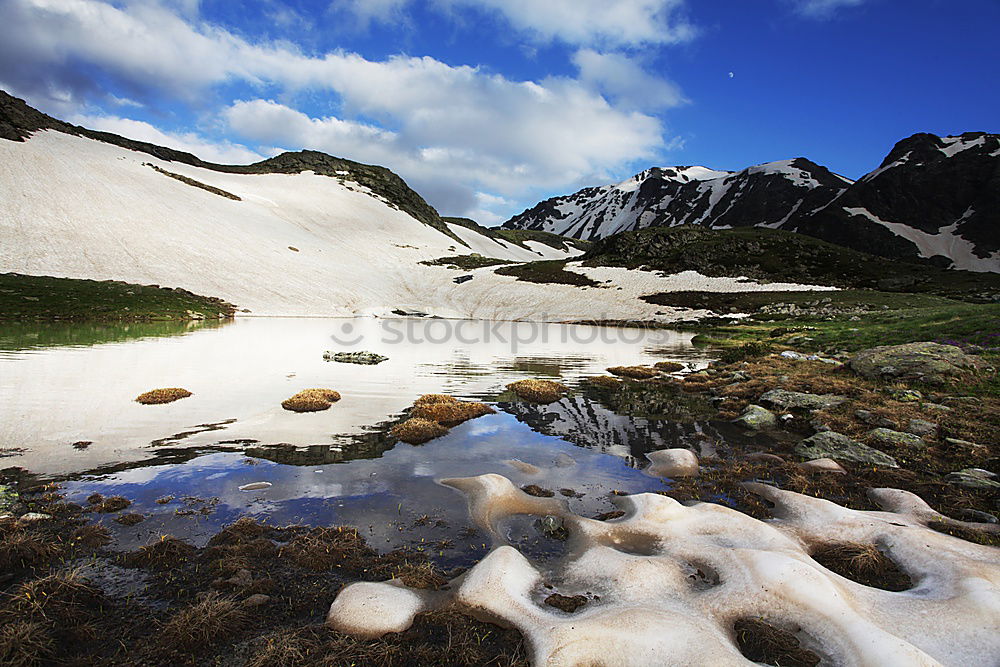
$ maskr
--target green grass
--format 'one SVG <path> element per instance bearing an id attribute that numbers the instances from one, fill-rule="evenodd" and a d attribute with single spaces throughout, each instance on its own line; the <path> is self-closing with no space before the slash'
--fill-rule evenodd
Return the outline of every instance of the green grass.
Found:
<path id="1" fill-rule="evenodd" d="M 109 322 L 215 319 L 233 316 L 236 307 L 219 299 L 196 295 L 186 291 L 150 286 L 143 286 L 114 281 L 97 281 L 23 275 L 9 273 L 0 275 L 0 321 L 34 321 L 57 320 Z"/>
<path id="2" fill-rule="evenodd" d="M 547 260 L 501 267 L 496 270 L 496 274 L 516 277 L 520 281 L 545 284 L 564 284 L 585 287 L 598 287 L 598 283 L 583 275 L 565 270 L 566 260 Z"/>
<path id="3" fill-rule="evenodd" d="M 421 261 L 420 264 L 431 266 L 444 266 L 451 269 L 469 270 L 493 266 L 506 265 L 516 263 L 512 261 L 483 256 L 478 254 L 472 254 L 438 258 L 433 260 Z"/>
<path id="4" fill-rule="evenodd" d="M 1000 274 L 946 270 L 926 264 L 913 264 L 876 257 L 799 234 L 762 228 L 744 228 L 721 230 L 685 226 L 681 227 L 654 227 L 614 235 L 596 242 L 583 257 L 584 265 L 601 266 L 643 267 L 668 273 L 693 270 L 709 276 L 747 277 L 754 280 L 808 283 L 846 288 L 929 294 L 970 302 L 992 302 L 1000 298 Z"/>
<path id="5" fill-rule="evenodd" d="M 743 313 L 755 311 L 761 307 L 776 304 L 791 304 L 807 308 L 813 306 L 840 308 L 875 309 L 924 308 L 958 305 L 956 301 L 935 295 L 883 292 L 872 290 L 841 290 L 837 291 L 810 291 L 790 292 L 786 291 L 736 292 L 712 292 L 684 291 L 660 293 L 641 297 L 644 301 L 658 305 L 696 309 L 706 309 L 721 313 L 733 310 Z"/>

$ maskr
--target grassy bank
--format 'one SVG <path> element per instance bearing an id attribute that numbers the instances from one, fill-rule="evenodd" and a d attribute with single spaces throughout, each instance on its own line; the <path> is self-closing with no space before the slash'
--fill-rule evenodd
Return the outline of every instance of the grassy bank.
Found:
<path id="1" fill-rule="evenodd" d="M 236 307 L 220 299 L 197 295 L 182 289 L 163 288 L 155 285 L 144 286 L 115 281 L 96 281 L 5 273 L 0 275 L 0 321 L 55 320 L 116 322 L 220 319 L 232 317 Z"/>

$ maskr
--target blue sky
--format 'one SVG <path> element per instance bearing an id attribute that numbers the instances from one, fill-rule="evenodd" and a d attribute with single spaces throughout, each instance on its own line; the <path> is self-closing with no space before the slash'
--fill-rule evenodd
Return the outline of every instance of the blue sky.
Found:
<path id="1" fill-rule="evenodd" d="M 0 86 L 47 112 L 79 124 L 189 150 L 210 161 L 249 162 L 286 150 L 309 148 L 393 168 L 444 213 L 496 224 L 545 197 L 622 179 L 650 165 L 697 164 L 734 170 L 762 162 L 804 156 L 853 179 L 876 167 L 895 142 L 919 130 L 945 134 L 974 130 L 999 131 L 1000 89 L 995 85 L 1000 2 L 993 0 L 0 0 Z"/>

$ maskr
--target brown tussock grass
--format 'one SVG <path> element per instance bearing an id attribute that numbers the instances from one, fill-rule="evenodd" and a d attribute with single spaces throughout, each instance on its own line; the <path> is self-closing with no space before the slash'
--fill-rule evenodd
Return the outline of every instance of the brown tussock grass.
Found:
<path id="1" fill-rule="evenodd" d="M 70 539 L 72 543 L 81 545 L 90 548 L 98 548 L 106 545 L 110 543 L 112 538 L 109 530 L 104 525 L 91 523 L 76 528 L 71 534 Z"/>
<path id="2" fill-rule="evenodd" d="M 132 502 L 123 496 L 112 496 L 103 500 L 93 508 L 95 512 L 106 513 L 112 513 L 120 511 L 130 506 Z"/>
<path id="3" fill-rule="evenodd" d="M 643 366 L 618 366 L 605 369 L 611 374 L 638 380 L 649 379 L 659 376 L 660 372 L 656 369 Z"/>
<path id="4" fill-rule="evenodd" d="M 35 531 L 24 529 L 13 525 L 8 529 L 0 531 L 0 572 L 26 567 L 46 562 L 58 554 L 61 550 L 61 546 L 54 538 Z"/>
<path id="5" fill-rule="evenodd" d="M 419 418 L 411 418 L 395 426 L 390 429 L 390 434 L 402 441 L 411 444 L 421 444 L 448 433 L 449 429 L 435 421 Z"/>
<path id="6" fill-rule="evenodd" d="M 57 645 L 49 624 L 42 622 L 22 620 L 13 620 L 9 622 L 0 623 L 0 664 L 9 667 L 37 667 L 47 664 L 56 651 Z"/>
<path id="7" fill-rule="evenodd" d="M 669 361 L 663 361 L 654 363 L 654 368 L 662 372 L 671 373 L 683 370 L 686 367 L 680 363 Z"/>
<path id="8" fill-rule="evenodd" d="M 163 626 L 158 639 L 160 644 L 171 649 L 192 649 L 208 644 L 231 639 L 232 635 L 242 629 L 247 619 L 242 605 L 234 600 L 222 597 L 211 592 L 200 601 L 178 610 Z"/>
<path id="9" fill-rule="evenodd" d="M 811 651 L 801 646 L 795 635 L 788 631 L 780 629 L 759 618 L 748 618 L 736 621 L 733 630 L 738 647 L 742 654 L 754 662 L 785 667 L 813 667 L 820 663 L 820 657 Z"/>
<path id="10" fill-rule="evenodd" d="M 557 401 L 569 390 L 565 385 L 554 381 L 534 379 L 524 379 L 508 384 L 506 388 L 513 391 L 516 395 L 525 400 L 538 403 L 549 403 Z"/>
<path id="11" fill-rule="evenodd" d="M 133 552 L 124 555 L 122 559 L 126 566 L 131 567 L 162 569 L 168 569 L 180 567 L 194 556 L 197 551 L 195 547 L 175 537 L 168 535 L 163 535 L 160 539 Z"/>
<path id="12" fill-rule="evenodd" d="M 279 550 L 279 555 L 289 557 L 297 566 L 314 571 L 326 571 L 335 569 L 354 574 L 359 574 L 367 570 L 379 555 L 370 547 L 354 528 L 342 527 L 317 527 L 305 534 L 297 536 Z"/>
<path id="13" fill-rule="evenodd" d="M 414 418 L 424 419 L 434 421 L 444 425 L 454 425 L 489 414 L 497 412 L 491 407 L 483 403 L 454 401 L 455 402 L 425 403 L 415 405 L 410 414 Z"/>
<path id="14" fill-rule="evenodd" d="M 341 396 L 339 392 L 333 390 L 318 388 L 302 390 L 290 398 L 282 402 L 281 405 L 285 410 L 296 412 L 314 412 L 328 409 L 335 402 L 340 400 Z"/>
<path id="15" fill-rule="evenodd" d="M 441 590 L 449 581 L 429 562 L 422 563 L 405 563 L 392 573 L 392 578 L 401 580 L 407 587 L 428 590 Z"/>
<path id="16" fill-rule="evenodd" d="M 452 396 L 443 394 L 425 394 L 416 399 L 412 405 L 417 406 L 428 404 L 449 403 L 455 403 L 459 402 L 458 399 Z"/>
<path id="17" fill-rule="evenodd" d="M 135 401 L 141 404 L 148 405 L 169 403 L 192 396 L 192 392 L 182 388 L 159 388 L 143 393 L 136 397 Z"/>
<path id="18" fill-rule="evenodd" d="M 855 543 L 847 543 L 823 545 L 812 550 L 811 557 L 826 568 L 844 577 L 865 585 L 891 591 L 901 591 L 910 588 L 912 584 L 908 576 L 885 554 L 875 544 Z"/>
<path id="19" fill-rule="evenodd" d="M 591 377 L 585 378 L 586 383 L 592 386 L 604 389 L 616 389 L 622 386 L 623 382 L 617 378 L 606 376 L 595 376 Z"/>

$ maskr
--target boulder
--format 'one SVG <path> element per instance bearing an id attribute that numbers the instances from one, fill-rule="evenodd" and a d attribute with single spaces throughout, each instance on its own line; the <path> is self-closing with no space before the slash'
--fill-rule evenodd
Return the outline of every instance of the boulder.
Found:
<path id="1" fill-rule="evenodd" d="M 760 406 L 751 404 L 746 409 L 743 414 L 734 421 L 750 429 L 756 430 L 773 427 L 776 423 L 777 419 L 775 415 L 767 409 Z"/>
<path id="2" fill-rule="evenodd" d="M 901 432 L 886 428 L 876 428 L 869 432 L 868 436 L 878 444 L 882 445 L 916 447 L 925 447 L 926 443 L 919 437 L 910 433 Z"/>
<path id="3" fill-rule="evenodd" d="M 699 464 L 697 456 L 690 450 L 679 448 L 651 452 L 646 455 L 652 464 L 648 470 L 653 476 L 673 478 L 698 476 L 699 472 Z"/>
<path id="4" fill-rule="evenodd" d="M 846 474 L 846 470 L 831 458 L 820 458 L 804 462 L 799 464 L 799 467 L 807 472 L 814 473 L 833 473 Z"/>
<path id="5" fill-rule="evenodd" d="M 868 379 L 884 380 L 914 381 L 929 384 L 940 385 L 964 375 L 968 372 L 985 368 L 986 364 L 981 359 L 967 354 L 957 347 L 930 342 L 917 342 L 902 345 L 882 346 L 862 351 L 850 358 L 846 364 L 855 372 Z"/>
<path id="6" fill-rule="evenodd" d="M 825 395 L 820 395 L 797 392 L 778 389 L 774 389 L 767 392 L 761 396 L 761 402 L 787 410 L 793 409 L 812 410 L 828 409 L 839 405 L 848 400 L 846 397 L 829 394 Z"/>
<path id="7" fill-rule="evenodd" d="M 910 419 L 906 429 L 907 432 L 917 436 L 929 436 L 935 434 L 938 429 L 938 425 L 932 422 L 920 419 Z"/>
<path id="8" fill-rule="evenodd" d="M 974 489 L 996 490 L 1000 490 L 1000 481 L 997 481 L 997 475 L 987 470 L 976 468 L 968 468 L 962 470 L 950 473 L 944 477 L 945 481 L 956 485 Z"/>
<path id="9" fill-rule="evenodd" d="M 825 458 L 893 468 L 900 467 L 894 458 L 878 450 L 857 442 L 844 435 L 830 431 L 816 434 L 804 440 L 795 447 L 794 452 L 804 458 L 810 460 L 821 458 Z"/>

